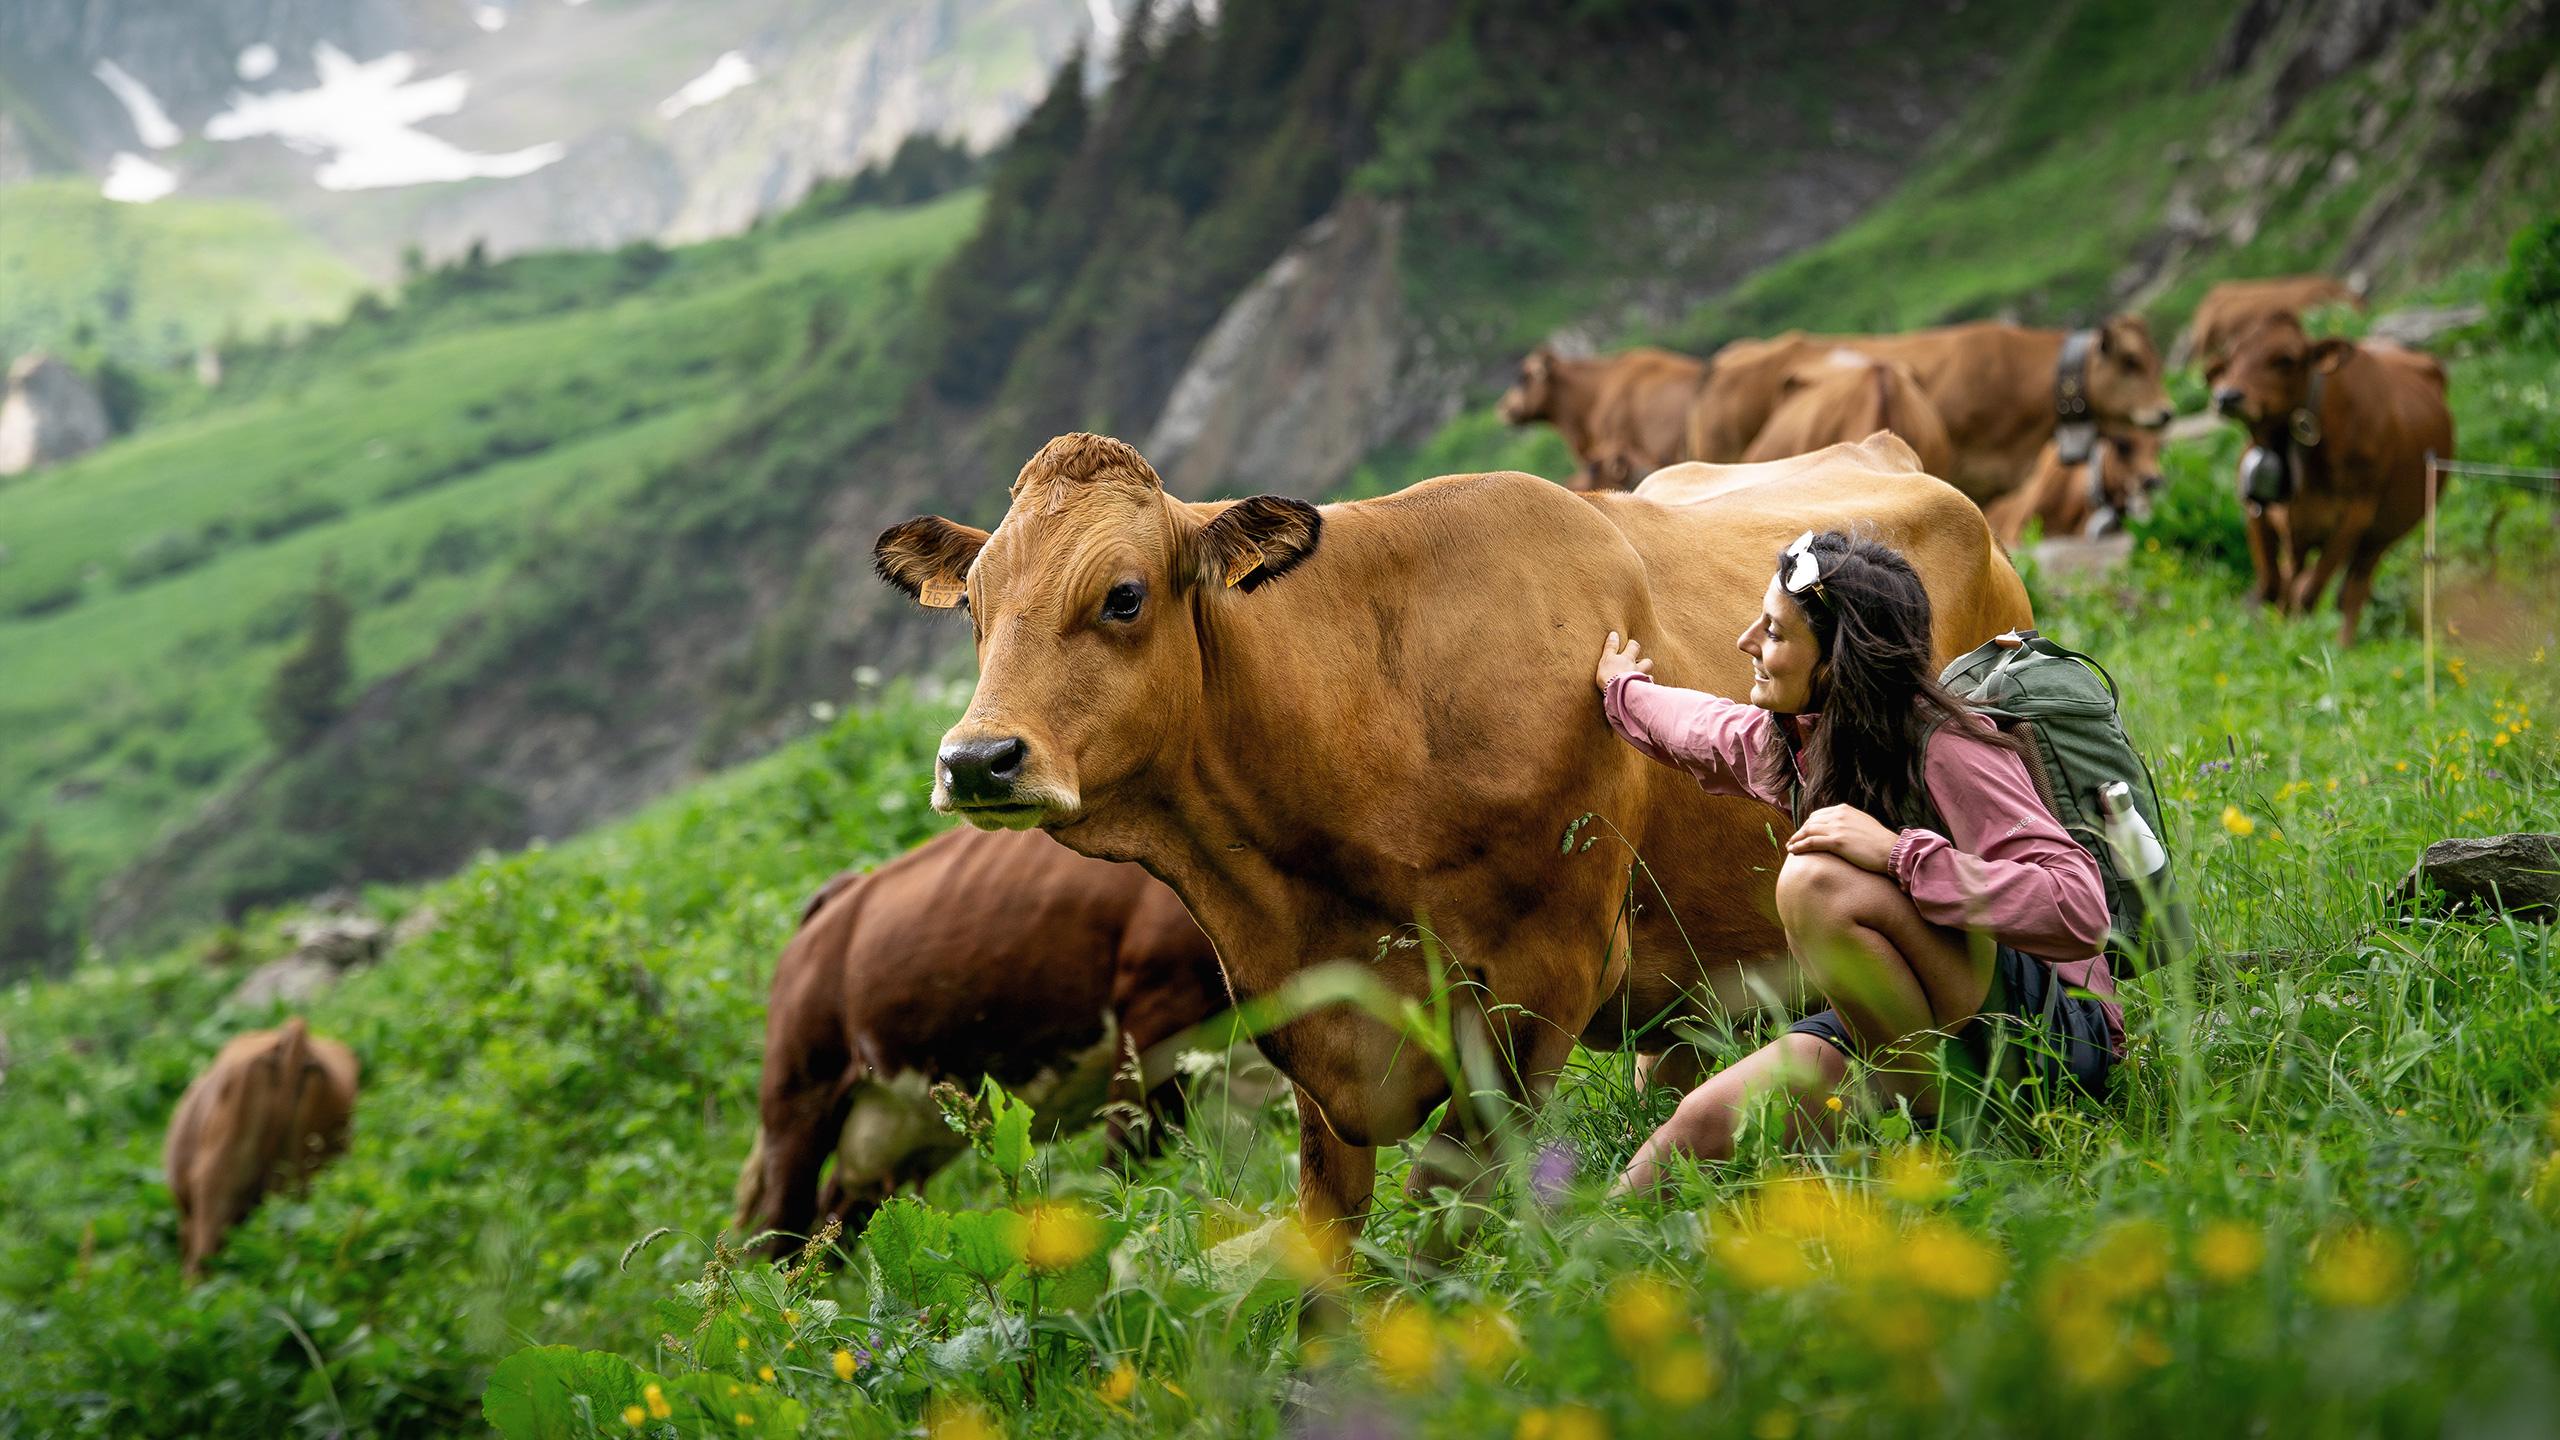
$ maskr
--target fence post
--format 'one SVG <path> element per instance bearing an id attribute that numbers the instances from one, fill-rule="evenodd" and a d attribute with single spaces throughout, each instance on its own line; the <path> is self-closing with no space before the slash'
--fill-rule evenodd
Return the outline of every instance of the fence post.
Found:
<path id="1" fill-rule="evenodd" d="M 2426 704 L 2431 713 L 2436 708 L 2435 633 L 2433 620 L 2437 572 L 2437 501 L 2439 460 L 2430 449 L 2426 457 L 2425 527 L 2422 560 L 2422 622 Z"/>

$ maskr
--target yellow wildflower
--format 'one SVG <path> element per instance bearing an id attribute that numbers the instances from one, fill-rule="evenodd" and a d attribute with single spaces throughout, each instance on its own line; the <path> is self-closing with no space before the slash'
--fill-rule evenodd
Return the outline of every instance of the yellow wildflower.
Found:
<path id="1" fill-rule="evenodd" d="M 1498 1375 L 1507 1369 L 1520 1351 L 1521 1344 L 1516 1327 L 1508 1313 L 1496 1303 L 1475 1307 L 1451 1327 L 1456 1349 L 1469 1368 L 1477 1374 L 1489 1377 Z"/>
<path id="2" fill-rule="evenodd" d="M 2096 1237 L 2084 1262 L 2089 1280 L 2101 1295 L 2114 1300 L 2130 1299 L 2158 1289 L 2167 1275 L 2170 1245 L 2169 1235 L 2158 1223 L 2143 1219 L 2125 1219 L 2110 1224 Z"/>
<path id="3" fill-rule="evenodd" d="M 770 1365 L 759 1366 L 757 1373 L 759 1379 L 768 1384 L 773 1383 L 776 1379 L 776 1370 Z"/>
<path id="4" fill-rule="evenodd" d="M 736 1338 L 735 1347 L 738 1351 L 743 1352 L 749 1348 L 749 1339 L 742 1335 Z"/>
<path id="5" fill-rule="evenodd" d="M 799 1315 L 796 1309 L 786 1309 L 782 1313 L 782 1317 L 786 1325 L 796 1327 L 799 1322 Z"/>
<path id="6" fill-rule="evenodd" d="M 1411 1390 L 1419 1389 L 1432 1380 L 1440 1362 L 1440 1341 L 1431 1317 L 1418 1306 L 1397 1302 L 1385 1306 L 1370 1318 L 1366 1335 L 1372 1359 L 1382 1379 L 1394 1387 Z"/>
<path id="7" fill-rule="evenodd" d="M 625 1426 L 637 1429 L 648 1419 L 647 1411 L 639 1403 L 624 1407 L 621 1413 L 621 1417 Z"/>
<path id="8" fill-rule="evenodd" d="M 2358 1227 L 2327 1237 L 2314 1249 L 2308 1283 L 2313 1294 L 2328 1304 L 2346 1308 L 2374 1308 L 2397 1298 L 2406 1282 L 2407 1258 L 2399 1242 L 2387 1234 Z"/>
<path id="9" fill-rule="evenodd" d="M 1951 1299 L 1980 1300 L 1996 1292 L 2007 1266 L 2003 1255 L 1995 1246 L 1954 1226 L 1930 1222 L 1914 1228 L 1894 1251 L 1904 1274 L 1920 1289 Z"/>
<path id="10" fill-rule="evenodd" d="M 1666 1407 L 1684 1408 L 1700 1404 L 1714 1392 L 1721 1378 L 1717 1365 L 1701 1343 L 1683 1341 L 1644 1358 L 1638 1365 L 1638 1379 L 1649 1396 Z"/>
<path id="11" fill-rule="evenodd" d="M 1765 1230 L 1727 1230 L 1717 1237 L 1714 1248 L 1719 1259 L 1738 1282 L 1750 1288 L 1764 1290 L 1787 1290 L 1797 1288 L 1814 1278 L 1799 1242 Z"/>
<path id="12" fill-rule="evenodd" d="M 1523 1412 L 1515 1427 L 1514 1440 L 1607 1440 L 1608 1432 L 1605 1422 L 1598 1413 L 1586 1407 L 1568 1404 L 1551 1408 L 1539 1407 Z"/>
<path id="13" fill-rule="evenodd" d="M 926 1433 L 930 1440 L 1000 1440 L 1002 1432 L 980 1408 L 965 1401 L 938 1400 L 928 1408 Z"/>
<path id="14" fill-rule="evenodd" d="M 751 1428 L 755 1423 L 755 1417 L 750 1413 L 741 1411 L 733 1413 L 733 1421 L 739 1428 Z"/>
<path id="15" fill-rule="evenodd" d="M 1093 1254 L 1102 1244 L 1104 1231 L 1091 1209 L 1076 1202 L 1041 1204 L 1030 1209 L 1024 1241 L 1024 1260 L 1034 1269 L 1054 1272 L 1071 1268 Z"/>
<path id="16" fill-rule="evenodd" d="M 1138 1376 L 1133 1367 L 1124 1362 L 1115 1367 L 1098 1386 L 1098 1393 L 1105 1402 L 1116 1407 L 1125 1406 L 1135 1393 Z"/>
<path id="17" fill-rule="evenodd" d="M 1608 1330 L 1622 1351 L 1630 1355 L 1640 1354 L 1664 1344 L 1682 1328 L 1686 1314 L 1678 1296 L 1664 1280 L 1649 1274 L 1637 1274 L 1620 1281 L 1611 1292 L 1606 1318 Z"/>
<path id="18" fill-rule="evenodd" d="M 858 1363 L 852 1351 L 846 1348 L 839 1348 L 832 1353 L 832 1365 L 835 1373 L 840 1381 L 851 1381 L 858 1367 Z"/>
<path id="19" fill-rule="evenodd" d="M 1755 1440 L 1793 1440 L 1799 1429 L 1799 1420 L 1793 1412 L 1785 1409 L 1773 1409 L 1764 1412 L 1755 1419 L 1752 1432 Z"/>
<path id="20" fill-rule="evenodd" d="M 1844 1103 L 1841 1097 L 1835 1093 L 1826 1097 L 1824 1103 L 1826 1110 L 1835 1114 L 1843 1111 Z"/>
<path id="21" fill-rule="evenodd" d="M 2264 1264 L 2265 1242 L 2257 1231 L 2233 1221 L 2221 1220 L 2207 1224 L 2194 1245 L 2194 1261 L 2205 1278 L 2217 1285 L 2232 1285 L 2256 1275 Z"/>
<path id="22" fill-rule="evenodd" d="M 1932 1148 L 1924 1145 L 1913 1145 L 1894 1152 L 1884 1162 L 1885 1191 L 1893 1198 L 1909 1205 L 1929 1205 L 1945 1199 L 1955 1188 L 1945 1165 Z"/>
<path id="23" fill-rule="evenodd" d="M 2223 828 L 2234 837 L 2246 838 L 2254 834 L 2256 826 L 2253 819 L 2232 805 L 2226 805 L 2221 817 Z"/>
<path id="24" fill-rule="evenodd" d="M 661 1386 L 654 1382 L 644 1385 L 643 1397 L 649 1416 L 658 1419 L 669 1419 L 672 1415 L 672 1407 L 666 1399 Z"/>

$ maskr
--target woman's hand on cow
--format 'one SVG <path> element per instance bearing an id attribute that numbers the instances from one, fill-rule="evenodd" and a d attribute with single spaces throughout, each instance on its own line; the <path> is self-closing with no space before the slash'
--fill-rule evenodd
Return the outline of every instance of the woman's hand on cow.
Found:
<path id="1" fill-rule="evenodd" d="M 1596 685 L 1604 691 L 1613 679 L 1624 674 L 1635 674 L 1650 677 L 1654 660 L 1640 656 L 1640 643 L 1629 637 L 1622 642 L 1619 634 L 1613 630 L 1608 635 L 1599 659 L 1595 676 Z"/>
<path id="2" fill-rule="evenodd" d="M 1790 855 L 1829 853 L 1870 872 L 1885 873 L 1899 832 L 1887 827 L 1865 811 L 1849 805 L 1830 805 L 1813 811 L 1788 840 L 1786 849 Z"/>

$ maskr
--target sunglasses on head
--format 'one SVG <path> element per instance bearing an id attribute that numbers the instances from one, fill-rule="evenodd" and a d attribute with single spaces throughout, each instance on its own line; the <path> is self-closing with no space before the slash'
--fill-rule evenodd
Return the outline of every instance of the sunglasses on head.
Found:
<path id="1" fill-rule="evenodd" d="M 1786 563 L 1781 584 L 1790 596 L 1801 597 L 1809 593 L 1827 604 L 1828 598 L 1823 586 L 1819 557 L 1813 549 L 1815 532 L 1808 530 L 1786 547 L 1782 557 Z"/>

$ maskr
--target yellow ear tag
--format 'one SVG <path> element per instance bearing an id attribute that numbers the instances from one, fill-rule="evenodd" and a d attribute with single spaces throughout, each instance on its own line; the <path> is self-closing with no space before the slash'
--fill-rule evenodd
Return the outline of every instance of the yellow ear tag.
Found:
<path id="1" fill-rule="evenodd" d="M 1254 547 L 1234 557 L 1229 561 L 1224 583 L 1227 588 L 1235 588 L 1267 558 L 1259 547 Z"/>
<path id="2" fill-rule="evenodd" d="M 922 605 L 931 608 L 953 608 L 961 604 L 965 597 L 965 586 L 947 583 L 927 583 L 920 587 L 918 598 Z"/>

